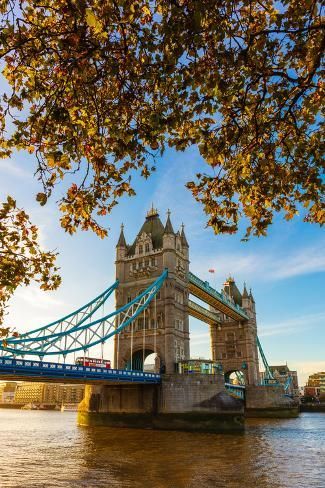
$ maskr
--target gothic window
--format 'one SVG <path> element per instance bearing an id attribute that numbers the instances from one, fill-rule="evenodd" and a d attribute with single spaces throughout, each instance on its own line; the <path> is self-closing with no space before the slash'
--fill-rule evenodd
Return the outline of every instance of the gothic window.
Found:
<path id="1" fill-rule="evenodd" d="M 149 243 L 146 243 L 145 246 L 145 252 L 149 252 L 150 248 L 149 250 Z"/>
<path id="2" fill-rule="evenodd" d="M 161 298 L 161 294 L 159 290 L 156 296 L 157 299 L 159 300 Z"/>
<path id="3" fill-rule="evenodd" d="M 138 330 L 142 330 L 143 328 L 143 326 L 144 322 L 142 317 L 138 318 Z"/>
<path id="4" fill-rule="evenodd" d="M 127 303 L 130 303 L 132 299 L 131 295 L 128 295 L 127 298 Z"/>
<path id="5" fill-rule="evenodd" d="M 183 331 L 183 320 L 179 319 L 175 319 L 175 328 L 180 331 Z"/>
<path id="6" fill-rule="evenodd" d="M 143 246 L 141 245 L 139 245 L 139 254 L 143 254 Z"/>
<path id="7" fill-rule="evenodd" d="M 147 258 L 145 261 L 145 267 L 148 267 L 149 265 L 149 261 Z"/>

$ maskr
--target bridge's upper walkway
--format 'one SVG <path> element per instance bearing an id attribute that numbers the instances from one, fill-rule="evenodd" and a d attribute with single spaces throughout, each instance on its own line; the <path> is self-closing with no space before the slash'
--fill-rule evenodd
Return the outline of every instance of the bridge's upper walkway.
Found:
<path id="1" fill-rule="evenodd" d="M 54 382 L 67 383 L 81 383 L 85 384 L 96 383 L 108 383 L 112 384 L 121 383 L 151 383 L 158 384 L 161 380 L 160 374 L 139 371 L 135 371 L 90 367 L 71 364 L 66 364 L 31 360 L 13 359 L 4 357 L 0 359 L 0 377 L 2 380 L 29 381 Z"/>
<path id="2" fill-rule="evenodd" d="M 210 286 L 208 282 L 205 282 L 193 274 L 194 273 L 188 272 L 189 284 L 189 289 L 190 293 L 210 305 L 215 309 L 224 314 L 236 320 L 242 321 L 243 320 L 248 320 L 248 317 L 245 311 L 238 305 L 234 303 L 224 295 L 220 293 Z"/>
<path id="3" fill-rule="evenodd" d="M 220 322 L 220 320 L 217 314 L 213 312 L 208 310 L 200 305 L 196 303 L 191 300 L 188 300 L 188 314 L 206 323 L 211 325 L 216 324 Z"/>

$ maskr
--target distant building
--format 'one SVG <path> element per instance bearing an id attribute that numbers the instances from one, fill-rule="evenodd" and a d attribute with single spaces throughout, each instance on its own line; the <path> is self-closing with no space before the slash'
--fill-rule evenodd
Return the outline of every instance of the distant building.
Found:
<path id="1" fill-rule="evenodd" d="M 27 382 L 23 382 L 17 386 L 14 401 L 21 404 L 35 403 L 36 404 L 76 404 L 80 403 L 84 395 L 84 385 L 71 385 L 51 383 Z"/>
<path id="2" fill-rule="evenodd" d="M 43 393 L 43 383 L 35 382 L 24 382 L 17 385 L 14 401 L 19 404 L 38 403 L 42 403 Z"/>
<path id="3" fill-rule="evenodd" d="M 52 383 L 44 383 L 43 386 L 42 403 L 49 404 L 55 404 L 62 403 L 59 401 L 60 393 L 60 389 L 61 385 L 60 384 Z"/>
<path id="4" fill-rule="evenodd" d="M 288 383 L 289 378 L 291 379 L 286 393 L 294 395 L 299 395 L 299 387 L 298 382 L 297 371 L 290 370 L 287 364 L 283 365 L 269 366 L 274 378 L 280 383 L 284 385 Z"/>
<path id="5" fill-rule="evenodd" d="M 309 377 L 305 387 L 304 388 L 304 395 L 307 396 L 316 397 L 321 399 L 325 399 L 325 372 L 321 372 L 310 375 Z"/>
<path id="6" fill-rule="evenodd" d="M 16 383 L 14 382 L 1 382 L 0 385 L 0 403 L 12 403 L 14 400 L 15 393 L 16 387 Z"/>
<path id="7" fill-rule="evenodd" d="M 66 385 L 62 384 L 64 385 L 59 385 L 59 392 L 58 403 L 71 404 L 77 404 L 81 402 L 84 396 L 84 385 Z"/>
<path id="8" fill-rule="evenodd" d="M 14 402 L 16 387 L 17 386 L 16 382 L 7 382 L 4 387 L 3 390 L 2 397 L 2 401 L 5 403 L 12 403 Z"/>

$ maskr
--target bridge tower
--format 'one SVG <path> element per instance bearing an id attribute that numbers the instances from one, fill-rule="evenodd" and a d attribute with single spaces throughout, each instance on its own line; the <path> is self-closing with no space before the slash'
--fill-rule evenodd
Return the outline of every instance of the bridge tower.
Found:
<path id="1" fill-rule="evenodd" d="M 259 365 L 257 343 L 257 331 L 255 303 L 252 293 L 248 294 L 245 284 L 242 295 L 239 291 L 233 278 L 229 277 L 225 283 L 223 293 L 234 303 L 244 309 L 248 317 L 248 320 L 236 320 L 224 314 L 216 312 L 219 317 L 219 323 L 210 325 L 210 331 L 212 359 L 222 365 L 226 382 L 232 372 L 239 372 L 243 374 L 245 379 L 245 383 L 249 385 L 255 385 L 259 384 Z"/>
<path id="2" fill-rule="evenodd" d="M 175 365 L 180 359 L 189 359 L 189 324 L 187 308 L 188 298 L 188 292 L 189 248 L 183 227 L 175 233 L 172 225 L 169 210 L 165 226 L 161 221 L 157 210 L 152 207 L 147 214 L 145 221 L 132 244 L 128 245 L 125 238 L 123 225 L 116 248 L 116 277 L 120 283 L 119 287 L 116 291 L 116 309 L 130 301 L 149 285 L 167 268 L 168 276 L 159 293 L 146 310 L 138 317 L 136 321 L 115 337 L 114 352 L 115 367 L 122 368 L 127 367 L 134 369 L 142 370 L 144 361 L 148 354 L 157 353 L 156 370 L 168 373 L 175 373 Z"/>

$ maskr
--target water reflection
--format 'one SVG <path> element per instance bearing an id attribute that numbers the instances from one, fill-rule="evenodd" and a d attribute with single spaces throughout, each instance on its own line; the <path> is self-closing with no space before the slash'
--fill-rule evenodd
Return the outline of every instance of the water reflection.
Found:
<path id="1" fill-rule="evenodd" d="M 76 426 L 75 414 L 55 412 L 28 412 L 0 410 L 0 488 L 79 487 L 190 488 L 294 488 L 298 487 L 319 488 L 325 485 L 324 445 L 325 427 L 325 414 L 305 414 L 298 419 L 282 420 L 251 420 L 244 435 L 227 435 L 119 429 L 96 427 L 88 428 Z"/>

